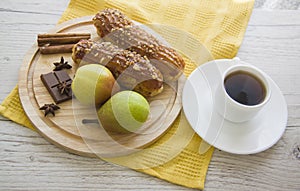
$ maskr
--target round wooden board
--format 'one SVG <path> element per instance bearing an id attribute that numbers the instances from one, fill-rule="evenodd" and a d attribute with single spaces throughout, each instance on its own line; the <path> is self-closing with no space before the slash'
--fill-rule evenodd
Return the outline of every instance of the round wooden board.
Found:
<path id="1" fill-rule="evenodd" d="M 147 121 L 137 133 L 123 134 L 109 134 L 97 124 L 83 124 L 81 119 L 97 119 L 96 110 L 82 105 L 74 98 L 73 99 L 59 104 L 61 109 L 57 111 L 55 117 L 49 116 L 45 117 L 43 112 L 38 109 L 46 103 L 54 103 L 50 95 L 40 79 L 40 75 L 48 73 L 52 71 L 54 67 L 52 63 L 59 61 L 61 56 L 73 66 L 71 70 L 66 70 L 72 79 L 78 66 L 72 62 L 71 54 L 63 54 L 41 55 L 35 43 L 26 55 L 22 66 L 19 73 L 19 94 L 22 105 L 27 115 L 40 134 L 52 143 L 70 152 L 84 156 L 95 157 L 96 155 L 102 157 L 111 157 L 123 155 L 134 152 L 147 146 L 154 142 L 166 132 L 176 118 L 182 107 L 181 100 L 181 94 L 183 85 L 185 80 L 183 76 L 177 81 L 169 84 L 164 84 L 164 89 L 162 93 L 158 95 L 148 99 L 150 106 L 150 114 Z M 92 16 L 88 16 L 66 22 L 54 28 L 48 33 L 87 32 L 92 33 L 92 39 L 97 39 L 98 37 L 91 21 Z"/>

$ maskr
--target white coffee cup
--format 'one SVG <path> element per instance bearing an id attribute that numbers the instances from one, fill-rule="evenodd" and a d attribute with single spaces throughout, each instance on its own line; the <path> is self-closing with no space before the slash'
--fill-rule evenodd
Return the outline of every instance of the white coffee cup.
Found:
<path id="1" fill-rule="evenodd" d="M 228 120 L 234 122 L 244 122 L 252 119 L 266 104 L 269 101 L 271 94 L 270 86 L 265 73 L 259 69 L 251 65 L 243 63 L 238 59 L 233 60 L 238 63 L 230 67 L 223 73 L 221 82 L 215 93 L 215 107 L 218 113 Z M 227 92 L 224 84 L 226 77 L 233 73 L 238 71 L 247 73 L 253 76 L 259 80 L 264 87 L 265 91 L 264 98 L 260 103 L 253 105 L 249 105 L 241 103 L 233 99 Z"/>

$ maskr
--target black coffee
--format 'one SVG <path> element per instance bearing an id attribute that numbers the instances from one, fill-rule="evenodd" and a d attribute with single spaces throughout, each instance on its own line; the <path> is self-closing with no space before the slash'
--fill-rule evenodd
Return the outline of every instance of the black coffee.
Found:
<path id="1" fill-rule="evenodd" d="M 240 103 L 246 105 L 253 106 L 251 105 L 256 105 L 262 102 L 263 102 L 264 99 L 266 95 L 266 89 L 261 80 L 249 73 L 244 71 L 237 71 L 230 74 L 225 78 L 224 85 L 227 93 L 231 98 Z"/>

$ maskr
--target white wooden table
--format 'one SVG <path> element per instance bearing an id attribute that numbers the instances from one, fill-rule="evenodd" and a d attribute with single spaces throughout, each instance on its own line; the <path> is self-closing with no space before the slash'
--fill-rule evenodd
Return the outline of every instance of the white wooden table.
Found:
<path id="1" fill-rule="evenodd" d="M 300 190 L 300 161 L 293 153 L 297 146 L 300 147 L 300 11 L 265 11 L 256 9 L 253 13 L 241 48 L 238 55 L 241 59 L 257 66 L 271 76 L 281 89 L 287 102 L 289 114 L 287 129 L 281 140 L 270 149 L 259 154 L 242 156 L 229 154 L 216 149 L 209 167 L 204 190 Z M 0 117 L 0 190 L 130 190 L 189 190 L 189 189 L 171 184 L 159 179 L 96 159 L 86 158 L 68 153 L 50 144 L 35 132 Z M 50 0 L 29 0 L 25 1 L 19 0 L 0 0 L 0 101 L 2 102 L 18 81 L 18 70 L 22 62 L 23 56 L 36 39 L 36 34 L 45 32 L 53 27 L 66 7 L 69 0 L 54 1 Z"/>

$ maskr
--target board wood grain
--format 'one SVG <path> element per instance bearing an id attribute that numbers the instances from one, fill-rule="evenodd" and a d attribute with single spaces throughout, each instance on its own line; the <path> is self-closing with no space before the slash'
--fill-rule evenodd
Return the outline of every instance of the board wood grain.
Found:
<path id="1" fill-rule="evenodd" d="M 61 56 L 74 67 L 67 72 L 71 78 L 75 75 L 78 66 L 72 60 L 70 53 L 44 55 L 39 52 L 36 44 L 34 44 L 27 54 L 19 73 L 19 85 L 20 99 L 23 107 L 28 117 L 42 135 L 51 142 L 70 152 L 85 156 L 95 156 L 95 152 L 99 157 L 112 157 L 132 153 L 153 143 L 161 136 L 165 133 L 177 116 L 181 108 L 181 97 L 182 87 L 184 83 L 184 75 L 177 81 L 164 84 L 164 89 L 162 93 L 151 98 L 147 98 L 150 105 L 150 113 L 148 119 L 138 131 L 134 133 L 115 134 L 106 132 L 99 124 L 86 124 L 81 122 L 85 119 L 97 119 L 97 112 L 95 108 L 86 106 L 79 103 L 75 98 L 59 104 L 60 108 L 55 117 L 51 116 L 45 117 L 42 111 L 38 109 L 47 103 L 54 103 L 50 95 L 40 79 L 41 74 L 45 74 L 51 72 L 54 66 L 53 63 L 59 61 Z M 87 32 L 91 33 L 93 39 L 99 39 L 93 26 L 91 16 L 80 18 L 61 24 L 51 31 L 60 33 Z"/>

